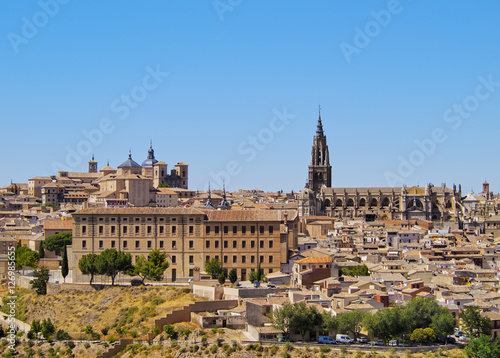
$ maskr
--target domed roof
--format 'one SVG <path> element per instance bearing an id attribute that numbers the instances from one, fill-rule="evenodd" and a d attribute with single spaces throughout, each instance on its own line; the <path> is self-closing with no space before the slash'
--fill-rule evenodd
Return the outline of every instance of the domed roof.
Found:
<path id="1" fill-rule="evenodd" d="M 127 160 L 117 167 L 120 168 L 124 168 L 137 167 L 141 167 L 140 165 L 133 160 L 132 160 L 131 156 L 131 152 L 129 152 L 129 155 Z"/>
<path id="2" fill-rule="evenodd" d="M 148 155 L 147 159 L 143 161 L 142 166 L 143 167 L 153 167 L 154 164 L 158 162 L 159 161 L 155 159 L 154 155 L 154 151 L 152 148 L 152 144 L 150 144 L 150 147 L 148 151 Z"/>

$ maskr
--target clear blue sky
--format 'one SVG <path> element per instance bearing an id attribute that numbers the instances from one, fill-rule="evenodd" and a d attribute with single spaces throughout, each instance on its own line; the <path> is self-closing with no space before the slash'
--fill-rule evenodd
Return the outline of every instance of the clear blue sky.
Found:
<path id="1" fill-rule="evenodd" d="M 2 127 L 0 185 L 25 181 L 32 176 L 53 174 L 61 166 L 72 171 L 86 171 L 91 154 L 82 155 L 81 161 L 67 157 L 70 150 L 93 153 L 101 168 L 109 161 L 114 168 L 126 159 L 130 148 L 133 159 L 141 163 L 146 157 L 151 138 L 157 159 L 172 165 L 181 160 L 189 164 L 191 189 L 204 189 L 209 180 L 216 186 L 222 171 L 232 170 L 226 186 L 231 190 L 258 188 L 266 190 L 301 190 L 306 180 L 319 103 L 330 152 L 334 186 L 372 186 L 441 184 L 461 183 L 464 192 L 481 190 L 481 184 L 486 178 L 496 194 L 500 189 L 496 148 L 500 129 L 500 33 L 498 1 L 280 1 L 66 1 L 55 8 L 55 0 L 32 1 L 2 1 L 0 15 L 0 111 Z M 103 125 L 107 131 L 88 148 L 83 130 L 91 132 Z M 423 151 L 414 141 L 431 138 L 436 127 L 441 129 Z M 286 108 L 288 124 L 272 119 Z M 402 161 L 412 161 L 411 168 L 399 168 Z M 250 136 L 258 138 L 252 145 Z"/>

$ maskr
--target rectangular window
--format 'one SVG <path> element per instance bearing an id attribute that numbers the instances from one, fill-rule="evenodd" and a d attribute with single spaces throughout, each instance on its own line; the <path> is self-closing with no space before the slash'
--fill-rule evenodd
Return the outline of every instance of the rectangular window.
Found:
<path id="1" fill-rule="evenodd" d="M 112 235 L 115 234 L 116 227 L 115 226 L 111 226 L 111 233 Z"/>
<path id="2" fill-rule="evenodd" d="M 272 235 L 274 231 L 274 227 L 273 226 L 269 226 L 269 234 Z"/>
<path id="3" fill-rule="evenodd" d="M 246 248 L 246 242 L 244 239 L 241 243 L 242 248 Z"/>
<path id="4" fill-rule="evenodd" d="M 160 234 L 164 234 L 164 226 L 160 226 L 159 228 L 159 232 Z"/>
<path id="5" fill-rule="evenodd" d="M 255 226 L 251 226 L 251 234 L 255 234 Z"/>
<path id="6" fill-rule="evenodd" d="M 216 249 L 219 248 L 219 241 L 218 240 L 214 242 L 214 246 Z"/>
<path id="7" fill-rule="evenodd" d="M 269 270 L 269 274 L 273 273 L 273 269 L 271 267 Z"/>
<path id="8" fill-rule="evenodd" d="M 273 263 L 273 257 L 271 254 L 269 257 L 269 263 Z"/>
<path id="9" fill-rule="evenodd" d="M 271 239 L 268 244 L 269 246 L 269 248 L 273 248 L 273 242 Z"/>
<path id="10" fill-rule="evenodd" d="M 210 247 L 210 242 L 208 239 L 206 242 L 206 249 L 209 249 Z"/>
<path id="11" fill-rule="evenodd" d="M 256 241 L 252 240 L 250 241 L 250 245 L 252 249 L 255 248 L 255 242 Z"/>
<path id="12" fill-rule="evenodd" d="M 140 232 L 140 226 L 135 226 L 135 234 L 139 234 Z"/>
<path id="13" fill-rule="evenodd" d="M 215 234 L 219 234 L 219 226 L 215 226 L 214 229 Z"/>
<path id="14" fill-rule="evenodd" d="M 246 226 L 242 226 L 241 232 L 242 234 L 246 234 Z"/>
<path id="15" fill-rule="evenodd" d="M 115 248 L 116 247 L 115 242 L 113 239 L 111 242 L 111 248 Z"/>
<path id="16" fill-rule="evenodd" d="M 224 242 L 224 248 L 228 248 L 228 242 L 226 239 Z"/>
<path id="17" fill-rule="evenodd" d="M 234 254 L 232 260 L 233 264 L 236 263 L 237 263 L 237 256 L 235 255 Z"/>
<path id="18" fill-rule="evenodd" d="M 189 277 L 193 277 L 194 269 L 189 269 Z"/>
<path id="19" fill-rule="evenodd" d="M 209 262 L 210 261 L 210 257 L 211 256 L 207 255 L 205 261 L 205 262 Z"/>
<path id="20" fill-rule="evenodd" d="M 82 240 L 82 249 L 86 249 L 87 248 L 87 244 L 86 240 Z"/>
<path id="21" fill-rule="evenodd" d="M 243 264 L 247 263 L 246 262 L 246 256 L 242 256 L 241 259 Z"/>
<path id="22" fill-rule="evenodd" d="M 250 256 L 250 261 L 251 263 L 255 263 L 255 256 L 253 255 Z"/>
<path id="23" fill-rule="evenodd" d="M 164 248 L 164 242 L 165 241 L 161 240 L 159 242 L 159 248 L 162 249 Z"/>
<path id="24" fill-rule="evenodd" d="M 261 249 L 264 248 L 264 242 L 262 239 L 259 244 L 259 245 Z"/>
<path id="25" fill-rule="evenodd" d="M 86 226 L 82 226 L 81 229 L 82 235 L 86 235 L 87 231 L 87 227 Z"/>
<path id="26" fill-rule="evenodd" d="M 206 233 L 207 235 L 210 234 L 210 226 L 206 226 Z"/>
<path id="27" fill-rule="evenodd" d="M 100 234 L 101 236 L 104 232 L 104 227 L 103 226 L 99 226 L 98 229 L 99 236 Z"/>
<path id="28" fill-rule="evenodd" d="M 237 234 L 237 226 L 233 226 L 233 234 Z"/>
<path id="29" fill-rule="evenodd" d="M 141 241 L 137 240 L 135 242 L 135 248 L 138 249 L 140 248 L 140 242 Z"/>
<path id="30" fill-rule="evenodd" d="M 176 242 L 174 239 L 172 242 L 172 249 L 176 249 Z"/>
<path id="31" fill-rule="evenodd" d="M 148 249 L 151 249 L 152 247 L 152 242 L 153 241 L 149 240 L 148 239 L 147 244 Z"/>
<path id="32" fill-rule="evenodd" d="M 224 255 L 223 260 L 223 261 L 226 265 L 228 262 L 228 256 L 226 255 Z"/>
<path id="33" fill-rule="evenodd" d="M 260 234 L 264 234 L 264 226 L 260 226 L 259 231 L 260 229 Z"/>
<path id="34" fill-rule="evenodd" d="M 171 257 L 172 264 L 176 264 L 176 256 L 174 255 L 172 256 Z"/>
<path id="35" fill-rule="evenodd" d="M 147 234 L 150 235 L 151 235 L 152 231 L 152 226 L 147 226 Z"/>
<path id="36" fill-rule="evenodd" d="M 260 256 L 260 263 L 263 263 L 264 261 L 264 256 Z"/>
<path id="37" fill-rule="evenodd" d="M 193 234 L 194 232 L 194 226 L 189 226 L 189 234 Z"/>
<path id="38" fill-rule="evenodd" d="M 123 242 L 123 248 L 126 249 L 128 248 L 128 244 L 126 240 L 124 241 Z"/>
<path id="39" fill-rule="evenodd" d="M 195 241 L 191 240 L 189 242 L 189 249 L 194 249 L 194 242 Z"/>
<path id="40" fill-rule="evenodd" d="M 172 233 L 173 235 L 176 234 L 176 226 L 172 226 Z"/>
<path id="41" fill-rule="evenodd" d="M 232 243 L 233 249 L 236 249 L 237 247 L 237 241 L 234 240 Z"/>
<path id="42" fill-rule="evenodd" d="M 189 264 L 194 264 L 194 256 L 193 255 L 189 255 Z"/>
<path id="43" fill-rule="evenodd" d="M 227 234 L 228 232 L 228 226 L 224 226 L 223 228 L 224 234 Z"/>
<path id="44" fill-rule="evenodd" d="M 104 244 L 103 246 L 103 240 L 99 240 L 99 248 L 102 249 L 103 249 Z"/>
<path id="45" fill-rule="evenodd" d="M 123 234 L 127 234 L 127 226 L 123 226 Z"/>

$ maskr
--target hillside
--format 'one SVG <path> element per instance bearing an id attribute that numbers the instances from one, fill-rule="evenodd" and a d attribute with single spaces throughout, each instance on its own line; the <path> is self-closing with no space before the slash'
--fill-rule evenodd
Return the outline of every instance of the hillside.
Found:
<path id="1" fill-rule="evenodd" d="M 103 335 L 108 330 L 107 335 L 121 336 L 140 335 L 147 333 L 153 328 L 155 319 L 162 317 L 173 310 L 195 301 L 195 297 L 186 289 L 148 286 L 150 287 L 110 287 L 103 290 L 90 293 L 86 293 L 75 291 L 63 291 L 57 294 L 48 296 L 38 296 L 30 290 L 18 290 L 17 293 L 19 297 L 16 304 L 17 318 L 30 323 L 35 320 L 51 319 L 57 329 L 63 329 L 75 338 L 83 335 L 82 329 L 88 325 L 92 325 L 94 331 Z M 0 290 L 2 297 L 6 296 L 6 290 Z"/>

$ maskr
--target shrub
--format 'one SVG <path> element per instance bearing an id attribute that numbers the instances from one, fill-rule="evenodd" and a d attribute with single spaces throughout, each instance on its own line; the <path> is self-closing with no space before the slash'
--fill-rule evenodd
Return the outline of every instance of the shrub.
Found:
<path id="1" fill-rule="evenodd" d="M 104 336 L 108 334 L 109 329 L 110 328 L 106 327 L 102 329 L 101 328 L 101 332 Z"/>
<path id="2" fill-rule="evenodd" d="M 73 341 L 69 341 L 66 343 L 67 347 L 68 347 L 72 349 L 75 348 L 75 343 Z"/>
<path id="3" fill-rule="evenodd" d="M 218 348 L 218 346 L 216 345 L 212 345 L 209 350 L 211 352 L 209 353 L 215 354 L 217 352 Z"/>
<path id="4" fill-rule="evenodd" d="M 277 345 L 273 345 L 273 347 L 272 345 L 269 351 L 270 355 L 273 356 L 279 351 L 279 347 Z"/>
<path id="5" fill-rule="evenodd" d="M 331 351 L 331 350 L 328 346 L 324 345 L 320 347 L 320 352 L 323 353 L 327 353 Z"/>
<path id="6" fill-rule="evenodd" d="M 292 356 L 286 351 L 282 353 L 282 358 L 289 358 Z"/>
<path id="7" fill-rule="evenodd" d="M 176 331 L 174 326 L 169 324 L 164 326 L 164 331 L 167 337 L 173 339 L 177 339 L 178 337 L 178 332 Z"/>
<path id="8" fill-rule="evenodd" d="M 290 342 L 286 342 L 284 345 L 285 349 L 288 351 L 292 351 L 294 348 L 293 344 Z"/>
<path id="9" fill-rule="evenodd" d="M 115 337 L 112 335 L 108 337 L 108 341 L 109 343 L 113 343 L 117 341 L 116 337 Z"/>

